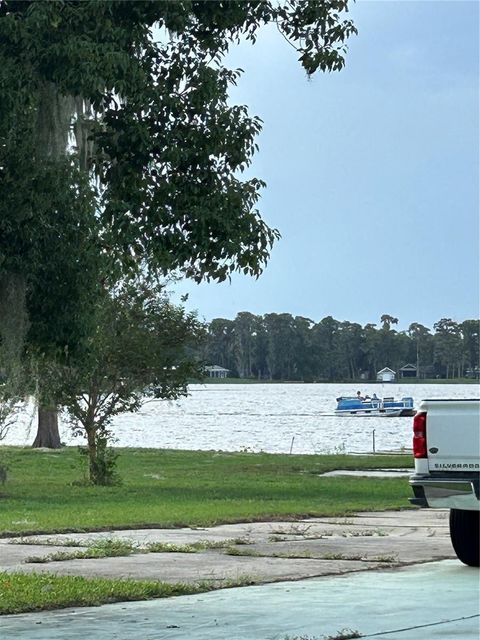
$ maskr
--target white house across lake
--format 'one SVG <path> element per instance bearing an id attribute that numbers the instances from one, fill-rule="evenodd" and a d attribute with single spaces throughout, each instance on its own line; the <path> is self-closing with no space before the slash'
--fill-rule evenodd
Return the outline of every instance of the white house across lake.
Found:
<path id="1" fill-rule="evenodd" d="M 396 377 L 396 372 L 391 369 L 387 367 L 384 368 L 377 372 L 377 380 L 381 382 L 394 382 Z"/>

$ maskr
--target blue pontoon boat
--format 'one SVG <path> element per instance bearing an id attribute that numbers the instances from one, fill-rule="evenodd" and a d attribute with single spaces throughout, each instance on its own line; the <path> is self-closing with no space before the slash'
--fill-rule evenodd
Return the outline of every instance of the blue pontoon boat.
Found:
<path id="1" fill-rule="evenodd" d="M 335 412 L 336 415 L 376 416 L 390 417 L 407 416 L 414 416 L 416 412 L 413 406 L 413 397 L 404 397 L 397 402 L 393 397 L 386 397 L 382 399 L 368 399 L 362 400 L 356 397 L 339 397 L 337 400 L 337 406 Z"/>

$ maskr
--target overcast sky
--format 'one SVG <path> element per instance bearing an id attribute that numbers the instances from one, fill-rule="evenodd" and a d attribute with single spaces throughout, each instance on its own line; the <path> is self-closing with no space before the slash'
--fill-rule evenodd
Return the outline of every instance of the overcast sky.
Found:
<path id="1" fill-rule="evenodd" d="M 459 320 L 479 317 L 479 3 L 475 1 L 358 1 L 350 10 L 360 34 L 350 40 L 346 67 L 341 73 L 318 75 L 307 81 L 293 50 L 273 28 L 262 31 L 256 45 L 243 45 L 233 50 L 228 63 L 245 71 L 231 101 L 248 105 L 250 113 L 262 117 L 264 125 L 251 173 L 267 182 L 259 207 L 264 219 L 283 234 L 272 253 L 267 269 L 258 280 L 238 275 L 230 283 L 197 285 L 188 281 L 177 286 L 178 294 L 189 293 L 187 309 L 197 309 L 201 318 L 233 318 L 240 310 L 255 313 L 284 312 L 308 317 L 316 322 L 328 315 L 358 323 L 378 322 L 384 312 L 399 318 L 399 329 L 406 329 L 412 321 L 430 326 L 444 316 Z"/>

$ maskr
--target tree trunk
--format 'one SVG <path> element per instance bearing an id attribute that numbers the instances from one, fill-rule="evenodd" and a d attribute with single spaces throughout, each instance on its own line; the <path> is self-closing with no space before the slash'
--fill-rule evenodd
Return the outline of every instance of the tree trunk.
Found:
<path id="1" fill-rule="evenodd" d="M 89 470 L 89 480 L 94 484 L 98 484 L 97 479 L 98 472 L 97 463 L 97 448 L 96 433 L 95 429 L 92 425 L 90 428 L 86 428 L 87 436 L 88 448 Z"/>
<path id="2" fill-rule="evenodd" d="M 71 96 L 61 94 L 57 86 L 52 82 L 44 82 L 39 86 L 36 130 L 38 157 L 58 159 L 64 157 L 67 152 L 71 121 L 75 111 L 75 99 Z M 80 139 L 80 131 L 78 131 L 79 137 L 77 145 Z"/>
<path id="3" fill-rule="evenodd" d="M 58 410 L 55 408 L 39 406 L 38 413 L 38 427 L 37 434 L 32 447 L 37 448 L 45 447 L 43 448 L 57 449 L 61 447 L 61 443 L 58 426 Z"/>
<path id="4" fill-rule="evenodd" d="M 38 103 L 36 127 L 36 143 L 39 159 L 58 159 L 66 156 L 70 131 L 70 124 L 75 111 L 75 99 L 71 96 L 61 94 L 54 82 L 45 82 L 40 85 L 38 93 Z M 50 404 L 42 405 L 42 393 L 39 400 L 38 419 L 38 431 L 32 447 L 43 447 L 55 449 L 60 448 L 61 444 L 58 426 L 58 409 Z"/>

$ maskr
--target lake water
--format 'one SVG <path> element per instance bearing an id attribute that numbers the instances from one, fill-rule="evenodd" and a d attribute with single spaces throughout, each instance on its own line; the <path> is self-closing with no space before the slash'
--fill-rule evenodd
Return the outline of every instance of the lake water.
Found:
<path id="1" fill-rule="evenodd" d="M 369 384 L 364 387 L 347 384 L 199 384 L 190 386 L 190 396 L 175 402 L 148 401 L 139 413 L 119 416 L 113 422 L 113 430 L 117 439 L 116 446 L 206 450 L 269 452 L 276 453 L 295 453 L 372 452 L 374 435 L 376 451 L 394 451 L 411 448 L 412 430 L 412 418 L 398 418 L 337 416 L 333 414 L 336 405 L 335 398 L 341 395 L 355 395 L 357 388 L 370 395 L 402 397 L 412 395 L 416 407 L 423 398 L 480 398 L 480 386 L 473 384 L 435 384 L 423 385 Z M 36 433 L 36 410 L 32 407 L 24 413 L 7 435 L 4 444 L 31 445 Z M 62 421 L 60 429 L 63 441 L 67 444 L 83 444 L 82 439 L 72 437 L 67 424 Z"/>

